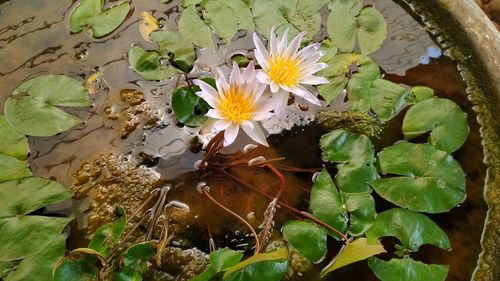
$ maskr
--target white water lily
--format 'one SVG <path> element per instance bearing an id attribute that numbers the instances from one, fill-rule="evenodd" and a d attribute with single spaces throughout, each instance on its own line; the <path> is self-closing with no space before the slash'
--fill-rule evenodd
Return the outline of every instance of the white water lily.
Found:
<path id="1" fill-rule="evenodd" d="M 302 98 L 315 105 L 321 105 L 320 101 L 317 97 L 317 92 L 310 89 L 306 85 L 316 85 L 328 83 L 327 79 L 323 77 L 314 76 L 315 73 L 329 66 L 324 63 L 318 63 L 318 61 L 325 53 L 319 50 L 320 43 L 314 43 L 300 50 L 299 49 L 302 38 L 306 33 L 299 33 L 288 45 L 287 33 L 287 29 L 280 40 L 275 34 L 275 29 L 272 27 L 269 42 L 269 52 L 265 47 L 263 43 L 254 32 L 253 39 L 255 46 L 255 57 L 262 69 L 257 75 L 257 79 L 262 83 L 269 85 L 272 93 L 276 102 L 275 114 L 282 118 L 290 93 Z"/>
<path id="2" fill-rule="evenodd" d="M 240 70 L 237 64 L 233 62 L 233 67 L 228 83 L 220 69 L 215 69 L 218 73 L 216 81 L 217 89 L 200 80 L 192 81 L 202 89 L 196 94 L 204 99 L 212 108 L 207 112 L 206 116 L 217 119 L 212 127 L 216 132 L 224 131 L 224 146 L 227 146 L 234 142 L 238 134 L 240 127 L 251 138 L 258 143 L 268 146 L 265 135 L 258 121 L 262 121 L 272 117 L 271 111 L 274 105 L 268 95 L 264 93 L 267 85 L 260 83 L 256 78 L 256 71 L 253 63 L 251 61 L 246 69 Z"/>

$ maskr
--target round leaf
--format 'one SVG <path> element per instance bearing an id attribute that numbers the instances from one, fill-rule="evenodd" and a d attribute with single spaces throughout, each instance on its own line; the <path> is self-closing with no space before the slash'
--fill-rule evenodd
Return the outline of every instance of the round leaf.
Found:
<path id="1" fill-rule="evenodd" d="M 335 177 L 335 181 L 340 190 L 344 192 L 351 193 L 367 192 L 371 191 L 370 183 L 378 177 L 377 171 L 375 167 L 371 164 L 343 164 L 338 166 L 338 171 Z"/>
<path id="2" fill-rule="evenodd" d="M 160 56 L 157 52 L 153 51 L 146 51 L 141 48 L 137 46 L 133 46 L 130 50 L 128 55 L 129 63 L 134 71 L 142 77 L 147 80 L 164 80 L 170 78 L 180 72 L 176 69 L 170 65 L 163 67 L 160 62 Z"/>
<path id="3" fill-rule="evenodd" d="M 351 1 L 337 1 L 337 5 L 330 5 L 331 11 L 328 17 L 327 24 L 327 30 L 330 37 L 338 48 L 344 52 L 349 52 L 353 50 L 355 46 L 356 40 L 356 14 L 352 10 L 355 6 L 352 5 Z"/>
<path id="4" fill-rule="evenodd" d="M 384 174 L 398 175 L 400 176 L 390 177 L 374 180 L 371 184 L 378 194 L 387 200 L 399 206 L 420 212 L 437 213 L 446 212 L 459 204 L 465 200 L 465 175 L 458 162 L 456 161 L 447 153 L 427 144 L 415 144 L 406 142 L 402 142 L 387 148 L 378 153 L 378 158 L 381 171 Z"/>
<path id="5" fill-rule="evenodd" d="M 32 174 L 26 162 L 27 161 L 21 161 L 16 158 L 0 153 L 0 183 L 7 182 L 5 181 L 15 180 L 31 176 Z"/>
<path id="6" fill-rule="evenodd" d="M 392 259 L 386 262 L 372 256 L 368 261 L 368 264 L 378 278 L 383 281 L 424 281 L 422 280 L 431 281 L 443 281 L 446 279 L 448 272 L 448 265 L 439 265 L 433 264 L 429 265 L 412 259 L 409 257 L 405 257 L 402 259 Z"/>
<path id="7" fill-rule="evenodd" d="M 358 29 L 357 36 L 360 48 L 362 54 L 369 54 L 374 52 L 379 49 L 382 45 L 387 36 L 387 24 L 383 15 L 379 11 L 374 8 L 370 6 L 365 6 L 367 7 L 362 8 L 358 17 Z"/>
<path id="8" fill-rule="evenodd" d="M 318 263 L 322 261 L 326 254 L 327 250 L 326 240 L 327 236 L 324 230 L 315 224 L 307 221 L 290 221 L 283 228 L 283 237 L 290 245 L 294 249 L 301 255 L 307 258 L 314 263 Z"/>
<path id="9" fill-rule="evenodd" d="M 465 143 L 468 133 L 467 115 L 461 110 L 459 106 L 452 101 L 447 99 L 432 98 L 420 102 L 410 108 L 406 114 L 403 121 L 403 132 L 406 139 L 411 139 L 419 136 L 429 131 L 431 131 L 428 139 L 429 143 L 436 147 L 449 153 L 453 152 L 460 148 Z"/>
<path id="10" fill-rule="evenodd" d="M 89 107 L 91 103 L 88 95 L 88 91 L 84 88 L 81 82 L 72 78 L 61 75 L 42 75 L 27 81 L 17 87 L 5 104 L 5 115 L 9 123 L 17 130 L 25 135 L 38 136 L 51 136 L 69 129 L 81 123 L 80 119 L 61 110 L 57 107 Z"/>
<path id="11" fill-rule="evenodd" d="M 29 149 L 28 140 L 26 136 L 16 131 L 7 121 L 5 117 L 0 115 L 0 153 L 3 154 L 14 157 L 20 160 L 26 160 Z"/>
<path id="12" fill-rule="evenodd" d="M 212 35 L 211 31 L 209 27 L 206 23 L 201 20 L 196 10 L 195 6 L 189 6 L 183 11 L 181 15 L 178 23 L 179 31 L 183 36 L 185 38 L 194 44 L 198 46 L 203 48 L 207 48 L 211 50 L 215 50 L 214 44 L 212 40 Z"/>
<path id="13" fill-rule="evenodd" d="M 70 17 L 70 28 L 71 32 L 76 33 L 81 32 L 83 27 L 86 26 L 93 17 L 99 15 L 101 12 L 104 1 L 102 0 L 81 0 L 75 7 L 73 11 L 71 12 Z"/>
<path id="14" fill-rule="evenodd" d="M 323 153 L 322 156 L 325 161 L 341 163 L 364 164 L 369 164 L 374 162 L 374 148 L 372 143 L 367 136 L 353 133 L 343 130 L 335 130 L 322 136 L 320 140 L 320 146 Z"/>
<path id="15" fill-rule="evenodd" d="M 89 19 L 89 24 L 91 28 L 93 37 L 102 37 L 112 32 L 121 25 L 126 18 L 130 10 L 130 5 L 128 2 L 124 2 L 117 5 L 111 7 L 105 10 L 101 13 Z"/>
<path id="16" fill-rule="evenodd" d="M 375 207 L 375 202 L 371 194 L 367 192 L 368 193 L 343 193 L 345 207 L 348 212 L 349 216 L 349 227 L 348 231 L 350 235 L 355 236 L 359 236 L 365 233 L 372 225 L 375 221 L 377 215 Z"/>
<path id="17" fill-rule="evenodd" d="M 406 249 L 416 253 L 422 244 L 430 244 L 446 250 L 451 250 L 450 242 L 445 232 L 435 223 L 431 219 L 424 215 L 413 211 L 399 208 L 395 208 L 378 214 L 378 215 L 373 225 L 366 234 L 369 243 L 375 243 L 380 237 L 389 236 L 398 238 Z"/>
<path id="18" fill-rule="evenodd" d="M 246 29 L 249 31 L 253 31 L 254 27 L 250 10 L 248 6 L 240 0 L 222 1 L 224 0 L 204 0 L 201 5 L 204 19 L 215 31 L 220 38 L 226 43 L 228 43 L 240 29 Z"/>
<path id="19" fill-rule="evenodd" d="M 345 232 L 346 228 L 347 228 L 346 213 L 341 200 L 340 195 L 330 175 L 326 169 L 323 169 L 317 177 L 312 187 L 310 197 L 310 208 L 314 216 L 324 222 L 341 232 Z M 339 237 L 331 232 L 332 236 L 338 239 Z"/>
<path id="20" fill-rule="evenodd" d="M 189 126 L 197 126 L 203 124 L 207 118 L 204 116 L 208 111 L 211 107 L 195 93 L 201 89 L 196 86 L 193 87 L 188 87 L 180 88 L 175 91 L 172 96 L 172 107 L 177 118 L 180 122 Z"/>
<path id="21" fill-rule="evenodd" d="M 412 91 L 413 98 L 412 102 L 415 103 L 429 99 L 434 98 L 434 90 L 431 88 L 423 86 L 416 86 L 411 88 L 411 93 Z"/>
<path id="22" fill-rule="evenodd" d="M 171 31 L 167 30 L 162 30 L 151 33 L 151 39 L 156 42 L 159 46 L 159 51 L 162 56 L 167 57 L 169 53 L 173 53 L 174 57 L 173 59 L 175 64 L 183 71 L 187 72 L 196 59 L 195 51 L 192 43 L 185 38 L 178 32 Z"/>

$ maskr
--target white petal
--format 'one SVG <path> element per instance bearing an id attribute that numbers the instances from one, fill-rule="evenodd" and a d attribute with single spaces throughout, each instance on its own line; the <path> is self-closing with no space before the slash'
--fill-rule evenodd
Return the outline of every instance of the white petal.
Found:
<path id="1" fill-rule="evenodd" d="M 261 83 L 257 83 L 257 86 L 253 88 L 254 94 L 254 102 L 256 102 L 261 99 L 261 98 L 267 87 L 267 84 Z"/>
<path id="2" fill-rule="evenodd" d="M 254 82 L 255 76 L 256 76 L 255 67 L 253 61 L 250 61 L 248 65 L 244 71 L 243 70 L 242 78 L 242 82 L 248 84 L 248 85 Z"/>
<path id="3" fill-rule="evenodd" d="M 236 124 L 232 123 L 228 128 L 226 128 L 224 135 L 224 146 L 227 146 L 233 143 L 237 136 L 239 131 L 239 126 Z"/>
<path id="4" fill-rule="evenodd" d="M 279 91 L 280 87 L 280 85 L 274 82 L 271 82 L 270 84 L 270 88 L 272 93 L 277 93 Z"/>
<path id="5" fill-rule="evenodd" d="M 328 79 L 322 77 L 310 75 L 305 75 L 300 82 L 302 84 L 314 85 L 325 84 L 329 83 Z"/>
<path id="6" fill-rule="evenodd" d="M 253 33 L 253 41 L 256 48 L 254 52 L 256 58 L 259 65 L 264 68 L 267 68 L 268 66 L 269 55 L 264 45 L 260 39 L 258 37 L 256 33 Z"/>
<path id="7" fill-rule="evenodd" d="M 328 64 L 324 63 L 316 63 L 311 65 L 305 66 L 306 67 L 302 70 L 302 74 L 306 76 L 311 75 L 315 73 L 328 67 Z"/>
<path id="8" fill-rule="evenodd" d="M 210 109 L 205 115 L 205 116 L 217 119 L 224 119 L 224 118 L 218 110 L 214 109 Z"/>
<path id="9" fill-rule="evenodd" d="M 253 127 L 248 124 L 242 124 L 242 128 L 245 133 L 252 139 L 258 143 L 263 145 L 265 146 L 269 146 L 263 131 L 261 127 L 258 123 L 253 122 Z"/>
<path id="10" fill-rule="evenodd" d="M 269 76 L 265 72 L 261 71 L 258 71 L 256 76 L 257 80 L 261 83 L 268 84 L 270 84 L 272 81 Z"/>
<path id="11" fill-rule="evenodd" d="M 195 93 L 207 102 L 211 107 L 215 107 L 216 106 L 219 95 L 218 93 L 213 87 L 201 80 L 196 79 L 192 82 L 196 85 L 200 87 L 201 91 Z"/>
<path id="12" fill-rule="evenodd" d="M 304 32 L 301 32 L 292 40 L 286 51 L 286 56 L 289 57 L 290 57 L 298 51 L 302 39 L 305 34 Z"/>
<path id="13" fill-rule="evenodd" d="M 252 129 L 254 128 L 254 124 L 250 121 L 242 121 L 244 122 L 240 125 L 244 126 L 248 126 L 251 130 Z"/>
<path id="14" fill-rule="evenodd" d="M 215 122 L 213 126 L 215 130 L 219 132 L 224 130 L 228 128 L 232 123 L 232 122 L 228 120 L 223 119 Z"/>
<path id="15" fill-rule="evenodd" d="M 298 52 L 297 51 L 297 56 L 301 57 L 305 59 L 316 53 L 320 46 L 320 44 L 319 43 L 315 43 L 305 47 Z"/>
<path id="16" fill-rule="evenodd" d="M 281 91 L 273 95 L 274 105 L 274 111 L 276 115 L 279 119 L 282 119 L 285 115 L 285 109 L 286 109 L 289 97 L 289 93 L 287 92 Z"/>
<path id="17" fill-rule="evenodd" d="M 274 25 L 271 29 L 270 34 L 270 51 L 270 55 L 276 54 L 277 50 L 277 40 L 278 40 L 275 34 L 275 28 Z"/>
<path id="18" fill-rule="evenodd" d="M 268 111 L 259 111 L 255 113 L 252 119 L 256 121 L 264 121 L 269 119 L 273 117 L 274 114 Z"/>
<path id="19" fill-rule="evenodd" d="M 216 69 L 217 74 L 216 84 L 217 88 L 220 93 L 224 93 L 228 91 L 229 90 L 229 86 L 226 79 L 224 74 L 221 69 L 217 68 Z"/>
<path id="20" fill-rule="evenodd" d="M 233 62 L 233 67 L 229 78 L 230 84 L 234 84 L 238 85 L 242 84 L 242 81 L 240 76 L 240 72 L 238 64 L 234 61 Z"/>
<path id="21" fill-rule="evenodd" d="M 288 33 L 289 29 L 287 28 L 285 31 L 279 44 L 278 47 L 277 53 L 279 54 L 283 54 L 285 53 L 288 42 Z"/>
<path id="22" fill-rule="evenodd" d="M 316 105 L 321 106 L 321 104 L 320 100 L 313 95 L 313 94 L 303 87 L 299 85 L 300 86 L 298 86 L 291 88 L 292 93 L 306 100 L 311 103 Z"/>

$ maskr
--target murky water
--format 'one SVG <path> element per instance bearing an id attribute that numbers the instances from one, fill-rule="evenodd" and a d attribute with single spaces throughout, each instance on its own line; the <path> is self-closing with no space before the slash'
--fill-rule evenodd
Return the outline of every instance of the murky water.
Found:
<path id="1" fill-rule="evenodd" d="M 72 213 L 77 219 L 73 224 L 68 245 L 72 248 L 85 245 L 86 224 L 92 229 L 112 217 L 112 209 L 103 207 L 111 204 L 115 198 L 126 194 L 131 208 L 138 206 L 153 190 L 168 180 L 174 187 L 167 200 L 177 200 L 187 203 L 192 211 L 188 214 L 173 216 L 178 234 L 172 243 L 183 248 L 196 247 L 208 251 L 208 231 L 218 245 L 246 249 L 250 240 L 245 229 L 195 191 L 198 175 L 192 172 L 194 163 L 203 155 L 189 150 L 190 142 L 197 130 L 177 125 L 169 108 L 170 94 L 175 85 L 184 81 L 156 82 L 143 82 L 128 66 L 126 55 L 131 45 L 136 43 L 153 50 L 154 44 L 144 42 L 139 32 L 140 14 L 147 10 L 174 28 L 178 14 L 177 1 L 164 5 L 157 1 L 132 1 L 133 11 L 119 29 L 104 39 L 93 39 L 86 33 L 70 35 L 67 23 L 72 2 L 56 0 L 0 0 L 0 113 L 3 113 L 3 104 L 14 88 L 23 81 L 40 74 L 63 74 L 86 79 L 96 72 L 101 72 L 96 93 L 92 95 L 94 106 L 88 109 L 70 111 L 85 120 L 84 124 L 52 138 L 30 138 L 30 164 L 35 175 L 51 178 L 81 191 L 81 199 L 51 207 L 50 212 Z M 475 117 L 465 93 L 465 87 L 453 62 L 444 55 L 426 31 L 404 8 L 389 0 L 367 1 L 373 3 L 386 17 L 389 27 L 389 36 L 383 48 L 372 56 L 386 73 L 386 79 L 409 85 L 424 85 L 434 88 L 439 96 L 451 98 L 468 113 L 470 133 L 466 144 L 453 155 L 461 164 L 467 175 L 467 201 L 447 214 L 431 216 L 449 235 L 454 251 L 447 252 L 427 247 L 416 258 L 431 263 L 450 264 L 449 280 L 469 280 L 480 250 L 479 242 L 486 210 L 482 196 L 485 173 L 482 157 L 481 142 Z M 317 108 L 311 107 L 305 112 L 294 105 L 290 106 L 288 122 L 268 121 L 263 125 L 271 135 L 269 140 L 272 148 L 258 152 L 269 157 L 285 156 L 287 165 L 308 169 L 321 167 L 320 152 L 317 143 L 322 132 L 320 128 L 308 124 Z M 235 180 L 225 176 L 213 175 L 207 179 L 217 200 L 257 225 L 268 202 L 261 194 L 251 191 Z M 250 37 L 241 32 L 239 39 L 227 46 L 222 46 L 217 53 L 199 52 L 200 63 L 195 67 L 194 76 L 209 73 L 214 66 L 224 65 L 234 53 L 246 53 L 251 46 Z M 289 186 L 285 198 L 289 205 L 305 209 L 311 180 L 311 172 L 286 173 Z M 230 173 L 256 187 L 261 193 L 273 194 L 275 186 L 267 183 L 276 181 L 269 171 L 244 168 L 232 168 Z M 326 280 L 376 280 L 364 261 L 335 271 Z M 401 115 L 388 125 L 387 133 L 377 143 L 377 147 L 387 146 L 400 139 Z M 286 220 L 292 218 L 287 212 L 279 211 L 276 229 Z M 317 280 L 317 271 L 325 262 L 300 280 Z M 393 207 L 379 199 L 379 211 Z M 89 215 L 86 209 L 90 206 L 95 211 Z M 242 139 L 237 149 L 248 140 Z M 92 197 L 91 204 L 85 195 Z"/>

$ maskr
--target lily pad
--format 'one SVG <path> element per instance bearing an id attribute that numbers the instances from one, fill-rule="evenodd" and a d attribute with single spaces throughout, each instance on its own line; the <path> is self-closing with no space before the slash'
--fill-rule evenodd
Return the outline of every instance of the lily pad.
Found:
<path id="1" fill-rule="evenodd" d="M 366 232 L 372 226 L 376 219 L 377 215 L 375 207 L 375 202 L 373 198 L 369 192 L 364 193 L 343 193 L 345 207 L 349 215 L 349 224 L 348 233 L 353 236 L 360 236 Z"/>
<path id="2" fill-rule="evenodd" d="M 28 166 L 26 161 L 21 161 L 16 158 L 0 153 L 0 183 L 7 182 L 7 181 L 19 179 L 31 176 L 32 174 Z"/>
<path id="3" fill-rule="evenodd" d="M 179 31 L 184 37 L 195 45 L 202 48 L 207 48 L 211 50 L 216 50 L 212 38 L 212 34 L 210 28 L 199 16 L 196 10 L 195 6 L 191 5 L 186 8 L 182 13 L 178 23 Z"/>
<path id="4" fill-rule="evenodd" d="M 9 124 L 4 116 L 0 115 L 0 154 L 3 154 L 14 157 L 20 160 L 25 160 L 27 157 L 29 151 L 28 140 L 26 136 L 18 132 Z"/>
<path id="5" fill-rule="evenodd" d="M 207 117 L 204 116 L 208 111 L 211 107 L 195 93 L 201 90 L 198 86 L 193 86 L 189 87 L 180 88 L 175 91 L 172 96 L 172 107 L 177 118 L 180 122 L 186 125 L 191 126 L 197 126 L 202 124 L 206 121 Z"/>
<path id="6" fill-rule="evenodd" d="M 310 197 L 310 208 L 314 216 L 324 222 L 341 232 L 345 232 L 347 227 L 346 214 L 339 192 L 327 170 L 323 169 L 317 177 L 312 187 Z M 336 234 L 330 233 L 335 239 L 341 239 Z"/>
<path id="7" fill-rule="evenodd" d="M 325 231 L 314 223 L 303 221 L 289 221 L 283 228 L 283 237 L 290 245 L 294 250 L 314 263 L 318 263 L 322 261 L 326 255 L 327 249 L 326 241 L 327 235 Z"/>
<path id="8" fill-rule="evenodd" d="M 152 244 L 148 242 L 144 242 L 142 243 L 136 244 L 129 248 L 122 256 L 123 266 L 120 272 L 115 273 L 113 280 L 119 281 L 121 280 L 125 281 L 134 280 L 142 280 L 141 275 L 147 270 L 148 266 L 147 262 L 156 254 L 156 251 Z"/>
<path id="9" fill-rule="evenodd" d="M 449 250 L 451 249 L 450 242 L 446 234 L 438 225 L 425 215 L 409 210 L 398 208 L 394 208 L 381 213 L 377 217 L 373 225 L 366 234 L 369 243 L 375 243 L 380 237 L 391 236 L 399 239 L 406 251 L 414 252 L 418 251 L 421 245 L 428 244 L 436 246 L 442 249 Z"/>
<path id="10" fill-rule="evenodd" d="M 349 52 L 353 50 L 355 46 L 356 42 L 356 32 L 357 26 L 356 17 L 360 11 L 356 11 L 355 6 L 351 1 L 342 0 L 338 1 L 333 5 L 328 5 L 331 11 L 328 17 L 327 24 L 327 30 L 330 37 L 335 43 L 337 47 L 341 50 L 345 52 Z"/>
<path id="11" fill-rule="evenodd" d="M 130 5 L 127 1 L 113 6 L 103 11 L 104 0 L 82 0 L 76 5 L 75 9 L 71 12 L 70 19 L 70 30 L 74 33 L 78 33 L 82 31 L 83 27 L 88 26 L 91 28 L 93 38 L 94 37 L 102 37 L 112 32 L 121 25 L 127 16 L 130 10 Z"/>
<path id="12" fill-rule="evenodd" d="M 383 44 L 387 36 L 387 24 L 385 20 L 383 15 L 376 9 L 370 6 L 365 6 L 367 7 L 362 8 L 358 17 L 358 28 L 357 37 L 362 54 L 369 54 L 374 52 L 378 50 Z"/>
<path id="13" fill-rule="evenodd" d="M 431 88 L 423 86 L 414 86 L 416 87 L 412 87 L 411 90 L 413 96 L 411 102 L 413 103 L 417 103 L 421 101 L 427 100 L 433 98 L 434 98 L 434 90 Z"/>
<path id="14" fill-rule="evenodd" d="M 448 265 L 441 265 L 433 264 L 429 265 L 412 259 L 409 257 L 405 257 L 402 259 L 392 259 L 389 261 L 383 261 L 375 257 L 372 257 L 368 260 L 368 264 L 378 278 L 383 281 L 420 281 L 424 280 L 429 281 L 443 281 L 446 279 L 448 272 Z"/>
<path id="15" fill-rule="evenodd" d="M 465 175 L 458 162 L 454 160 L 452 156 L 427 144 L 415 144 L 406 142 L 402 142 L 387 148 L 378 153 L 378 157 L 381 173 L 385 174 L 398 175 L 375 180 L 371 184 L 377 193 L 385 199 L 401 207 L 421 212 L 434 213 L 446 212 L 464 201 L 466 196 L 466 188 Z"/>
<path id="16" fill-rule="evenodd" d="M 146 51 L 141 48 L 137 46 L 133 46 L 128 53 L 129 63 L 134 71 L 142 77 L 147 80 L 166 80 L 181 72 L 170 65 L 163 67 L 160 61 L 160 55 L 155 51 Z"/>
<path id="17" fill-rule="evenodd" d="M 320 140 L 320 146 L 323 153 L 322 156 L 325 161 L 337 163 L 364 164 L 372 164 L 375 160 L 373 144 L 367 136 L 353 133 L 341 129 L 339 130 L 335 130 L 322 136 Z"/>
<path id="18" fill-rule="evenodd" d="M 352 193 L 369 192 L 371 191 L 370 183 L 379 177 L 378 176 L 377 171 L 373 164 L 341 164 L 337 166 L 338 171 L 335 177 L 335 182 L 341 191 L 348 193 Z"/>
<path id="19" fill-rule="evenodd" d="M 468 126 L 466 113 L 462 111 L 458 105 L 452 101 L 447 99 L 431 98 L 420 102 L 410 108 L 406 114 L 403 121 L 403 132 L 406 139 L 412 139 L 430 131 L 428 140 L 430 144 L 441 150 L 451 153 L 460 148 L 466 141 L 468 134 Z"/>
<path id="20" fill-rule="evenodd" d="M 92 249 L 98 252 L 106 258 L 110 249 L 119 241 L 123 234 L 125 230 L 127 223 L 127 216 L 124 208 L 118 207 L 115 211 L 117 218 L 113 223 L 107 224 L 100 227 L 96 230 L 90 242 L 89 243 L 88 248 Z"/>
<path id="21" fill-rule="evenodd" d="M 178 32 L 166 30 L 156 31 L 151 34 L 151 39 L 156 42 L 159 46 L 159 52 L 163 57 L 167 57 L 171 54 L 173 54 L 173 62 L 177 67 L 185 72 L 189 71 L 189 70 L 196 59 L 195 51 L 193 46 L 191 42 L 185 38 Z"/>
<path id="22" fill-rule="evenodd" d="M 220 248 L 210 254 L 210 264 L 206 270 L 199 275 L 189 280 L 192 281 L 208 281 L 215 277 L 218 273 L 226 271 L 240 262 L 243 257 L 243 253 L 239 251 L 235 251 L 228 248 Z"/>
<path id="23" fill-rule="evenodd" d="M 383 246 L 378 242 L 372 245 L 367 243 L 367 239 L 363 237 L 355 240 L 345 245 L 345 246 L 335 258 L 322 270 L 321 275 L 322 278 L 329 273 L 337 269 L 355 262 L 361 261 L 378 254 L 386 252 Z"/>
<path id="24" fill-rule="evenodd" d="M 100 268 L 105 265 L 105 259 L 97 252 L 91 249 L 85 248 L 79 248 L 72 251 L 68 257 L 65 257 L 56 264 L 54 271 L 54 281 L 64 281 L 68 280 L 77 281 L 86 281 L 97 280 Z"/>
<path id="25" fill-rule="evenodd" d="M 285 275 L 288 271 L 288 248 L 283 247 L 271 252 L 256 254 L 232 267 L 224 274 L 223 279 L 225 281 L 252 281 L 256 280 L 277 281 L 282 280 Z"/>
<path id="26" fill-rule="evenodd" d="M 88 92 L 80 81 L 63 75 L 42 75 L 29 80 L 23 83 L 16 88 L 9 99 L 5 102 L 5 116 L 10 125 L 23 134 L 33 136 L 51 136 L 69 129 L 83 122 L 80 119 L 72 115 L 65 112 L 57 107 L 89 107 L 91 103 Z"/>

